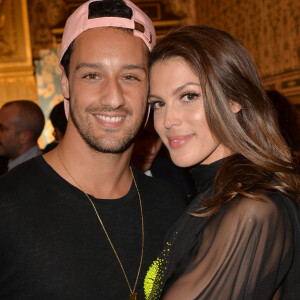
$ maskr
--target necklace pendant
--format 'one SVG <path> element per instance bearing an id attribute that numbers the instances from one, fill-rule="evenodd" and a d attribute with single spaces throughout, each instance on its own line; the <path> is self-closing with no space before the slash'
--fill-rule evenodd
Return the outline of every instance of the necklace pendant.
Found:
<path id="1" fill-rule="evenodd" d="M 134 293 L 130 294 L 129 300 L 138 300 L 138 294 L 137 293 Z"/>

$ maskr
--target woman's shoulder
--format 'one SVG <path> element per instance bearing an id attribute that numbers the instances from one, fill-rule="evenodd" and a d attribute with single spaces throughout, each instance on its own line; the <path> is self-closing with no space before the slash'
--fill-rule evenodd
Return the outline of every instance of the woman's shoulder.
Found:
<path id="1" fill-rule="evenodd" d="M 227 205 L 225 210 L 227 215 L 234 215 L 236 220 L 237 216 L 238 218 L 248 222 L 264 222 L 273 221 L 281 217 L 287 213 L 287 210 L 285 205 L 286 199 L 285 195 L 278 191 L 257 190 L 246 196 L 238 196 Z"/>

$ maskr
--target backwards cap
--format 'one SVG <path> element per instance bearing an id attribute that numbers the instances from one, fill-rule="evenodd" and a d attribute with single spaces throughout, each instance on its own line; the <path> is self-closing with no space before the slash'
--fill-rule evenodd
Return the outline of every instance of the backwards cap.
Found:
<path id="1" fill-rule="evenodd" d="M 149 17 L 138 7 L 129 0 L 123 0 L 124 4 L 120 1 L 110 0 L 90 0 L 81 5 L 68 19 L 65 26 L 60 49 L 60 63 L 64 54 L 70 45 L 76 38 L 80 34 L 88 29 L 100 27 L 116 27 L 132 29 L 134 35 L 142 39 L 150 51 L 152 50 L 156 42 L 156 36 L 153 24 Z M 114 8 L 120 10 L 129 9 L 131 12 L 129 17 L 122 17 L 118 16 L 118 13 L 114 13 L 109 9 Z M 105 5 L 109 6 L 108 10 L 105 9 Z"/>

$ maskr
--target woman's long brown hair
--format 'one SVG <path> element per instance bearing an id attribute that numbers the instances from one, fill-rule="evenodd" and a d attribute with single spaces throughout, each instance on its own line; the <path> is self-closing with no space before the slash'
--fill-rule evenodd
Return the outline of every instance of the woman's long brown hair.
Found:
<path id="1" fill-rule="evenodd" d="M 292 197 L 296 204 L 300 204 L 299 192 L 300 186 L 299 174 L 289 148 L 281 135 L 276 121 L 274 109 L 267 96 L 258 73 L 256 66 L 251 57 L 244 47 L 229 34 L 221 30 L 206 26 L 190 26 L 175 30 L 159 41 L 151 54 L 151 65 L 158 61 L 178 56 L 184 59 L 199 78 L 203 93 L 204 105 L 208 124 L 216 139 L 233 151 L 234 155 L 226 159 L 216 178 L 214 198 L 206 203 L 207 207 L 211 208 L 209 214 L 215 213 L 222 203 L 230 201 L 238 195 L 243 195 L 247 197 L 256 198 L 254 191 L 258 189 L 276 189 Z M 238 103 L 242 108 L 237 114 L 233 113 L 230 106 L 231 101 Z"/>

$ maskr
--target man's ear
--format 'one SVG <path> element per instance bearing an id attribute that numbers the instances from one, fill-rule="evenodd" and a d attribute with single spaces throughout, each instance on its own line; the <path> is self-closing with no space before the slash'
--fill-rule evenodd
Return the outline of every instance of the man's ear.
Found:
<path id="1" fill-rule="evenodd" d="M 60 67 L 62 71 L 61 78 L 61 88 L 62 94 L 64 98 L 64 106 L 65 114 L 68 121 L 69 114 L 70 104 L 69 102 L 70 98 L 69 84 L 69 80 L 66 75 L 65 71 L 62 65 Z"/>
<path id="2" fill-rule="evenodd" d="M 24 131 L 20 132 L 19 136 L 19 140 L 21 144 L 27 144 L 32 138 L 32 133 L 28 130 L 22 130 Z"/>
<path id="3" fill-rule="evenodd" d="M 242 106 L 238 103 L 232 100 L 229 100 L 229 104 L 232 111 L 232 112 L 236 114 L 237 113 L 242 109 Z"/>
<path id="4" fill-rule="evenodd" d="M 63 67 L 61 66 L 62 73 L 61 78 L 61 88 L 62 94 L 65 99 L 69 99 L 70 95 L 69 90 L 69 81 L 67 77 Z"/>

